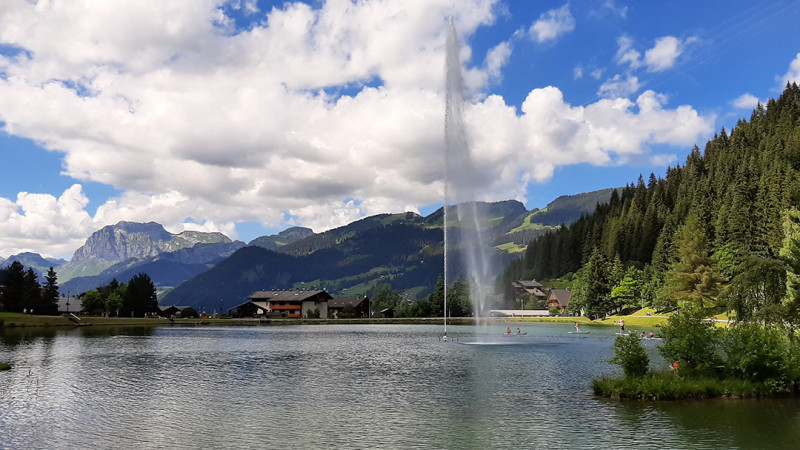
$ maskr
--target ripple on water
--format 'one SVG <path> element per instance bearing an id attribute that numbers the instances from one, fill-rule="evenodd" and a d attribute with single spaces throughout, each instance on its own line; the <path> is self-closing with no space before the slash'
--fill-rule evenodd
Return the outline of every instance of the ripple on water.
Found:
<path id="1" fill-rule="evenodd" d="M 541 447 L 653 447 L 725 447 L 770 445 L 779 447 L 799 437 L 800 409 L 797 402 L 776 403 L 744 402 L 685 404 L 614 403 L 593 398 L 588 387 L 589 378 L 616 370 L 608 364 L 613 337 L 598 333 L 587 336 L 569 335 L 564 325 L 525 326 L 528 335 L 506 340 L 490 333 L 479 334 L 471 327 L 451 327 L 448 331 L 455 342 L 439 342 L 440 328 L 429 326 L 336 326 L 225 328 L 161 328 L 127 334 L 60 334 L 2 342 L 3 358 L 12 361 L 15 369 L 0 374 L 0 448 L 75 448 L 99 446 L 131 448 L 175 447 L 368 448 L 484 448 L 492 446 Z M 764 427 L 776 427 L 785 431 L 762 437 Z M 748 435 L 762 435 L 757 443 Z"/>

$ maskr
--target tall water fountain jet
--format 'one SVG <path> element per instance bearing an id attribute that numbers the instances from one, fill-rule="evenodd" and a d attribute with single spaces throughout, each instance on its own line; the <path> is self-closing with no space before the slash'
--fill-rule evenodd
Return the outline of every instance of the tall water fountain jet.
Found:
<path id="1" fill-rule="evenodd" d="M 445 331 L 446 336 L 447 304 L 447 289 L 450 282 L 448 254 L 457 249 L 468 274 L 470 286 L 470 295 L 474 315 L 479 322 L 489 314 L 486 290 L 491 284 L 489 266 L 489 256 L 484 239 L 484 230 L 485 222 L 480 216 L 475 199 L 474 183 L 476 179 L 475 171 L 470 154 L 464 117 L 464 88 L 459 53 L 460 49 L 453 19 L 450 17 L 446 48 L 446 91 L 445 124 L 444 185 L 444 285 Z M 455 210 L 459 226 L 450 230 L 449 216 Z M 451 208 L 451 201 L 456 205 Z"/>

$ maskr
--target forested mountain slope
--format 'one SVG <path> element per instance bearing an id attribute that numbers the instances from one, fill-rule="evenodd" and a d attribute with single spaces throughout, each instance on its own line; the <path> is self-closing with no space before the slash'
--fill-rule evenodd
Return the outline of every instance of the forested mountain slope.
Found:
<path id="1" fill-rule="evenodd" d="M 796 84 L 790 84 L 780 97 L 756 108 L 748 121 L 741 119 L 729 133 L 724 129 L 706 144 L 703 153 L 695 146 L 683 165 L 670 168 L 663 179 L 652 175 L 611 194 L 609 203 L 598 207 L 593 214 L 582 218 L 569 226 L 543 236 L 529 245 L 524 258 L 510 264 L 500 282 L 518 279 L 557 277 L 578 270 L 589 261 L 594 250 L 609 262 L 616 259 L 622 266 L 648 268 L 654 273 L 666 273 L 682 255 L 676 253 L 692 245 L 698 253 L 706 254 L 724 281 L 731 282 L 747 268 L 745 262 L 754 257 L 773 260 L 777 258 L 783 237 L 782 218 L 785 211 L 800 204 L 800 90 Z M 687 241 L 694 236 L 699 242 L 676 242 L 679 238 Z"/>

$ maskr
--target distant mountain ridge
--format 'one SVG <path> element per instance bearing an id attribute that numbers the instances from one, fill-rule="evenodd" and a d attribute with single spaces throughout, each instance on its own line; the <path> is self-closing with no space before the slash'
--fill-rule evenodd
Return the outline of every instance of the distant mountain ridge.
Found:
<path id="1" fill-rule="evenodd" d="M 109 282 L 115 278 L 123 282 L 139 272 L 147 273 L 161 291 L 170 289 L 186 279 L 199 274 L 245 245 L 242 241 L 233 241 L 222 233 L 214 232 L 185 231 L 178 234 L 169 233 L 158 222 L 138 223 L 124 221 L 113 225 L 106 226 L 92 234 L 83 246 L 76 250 L 71 261 L 59 267 L 57 273 L 62 290 L 69 290 L 73 292 L 83 292 Z M 148 267 L 157 261 L 159 269 L 148 272 Z"/>
<path id="2" fill-rule="evenodd" d="M 154 222 L 145 223 L 123 222 L 112 225 L 106 226 L 92 234 L 83 246 L 76 250 L 70 262 L 76 263 L 92 258 L 98 258 L 110 261 L 117 261 L 132 258 L 142 258 L 154 257 L 162 253 L 173 252 L 184 248 L 188 248 L 200 243 L 227 243 L 232 242 L 227 236 L 217 232 L 208 232 L 186 231 L 176 235 L 167 232 L 162 225 Z"/>
<path id="3" fill-rule="evenodd" d="M 0 258 L 0 263 L 4 266 L 10 265 L 12 262 L 17 261 L 27 268 L 33 268 L 36 273 L 41 276 L 47 273 L 50 267 L 58 267 L 66 263 L 65 260 L 58 258 L 46 258 L 37 253 L 28 252 L 25 252 L 14 255 L 10 255 L 7 259 Z"/>
<path id="4" fill-rule="evenodd" d="M 432 290 L 443 269 L 443 236 L 444 210 L 440 208 L 426 217 L 411 212 L 370 216 L 341 227 L 303 238 L 271 250 L 251 244 L 207 271 L 180 285 L 165 296 L 164 303 L 187 305 L 203 309 L 229 308 L 245 300 L 247 295 L 257 290 L 324 288 L 334 295 L 362 295 L 378 283 L 390 283 L 393 288 L 418 299 Z M 485 239 L 496 248 L 492 255 L 498 275 L 510 260 L 517 257 L 506 246 L 523 246 L 539 235 L 555 228 L 549 225 L 531 224 L 536 232 L 527 234 L 517 230 L 539 210 L 530 212 L 518 201 L 478 202 L 474 205 L 480 213 Z M 593 209 L 599 199 L 610 197 L 612 189 L 585 195 L 565 197 L 548 205 L 557 211 L 577 208 L 572 217 L 580 217 L 589 203 Z M 454 237 L 467 237 L 475 231 L 471 225 L 459 223 L 455 214 L 448 214 L 448 228 Z M 467 273 L 459 256 L 460 248 L 453 248 L 447 265 L 451 276 L 465 278 Z M 511 241 L 522 239 L 517 245 Z"/>
<path id="5" fill-rule="evenodd" d="M 365 292 L 378 281 L 390 283 L 417 296 L 432 288 L 442 267 L 442 242 L 443 208 L 424 217 L 412 212 L 370 216 L 341 227 L 318 234 L 307 228 L 291 227 L 277 234 L 254 239 L 245 247 L 255 249 L 239 254 L 246 245 L 218 233 L 187 231 L 177 234 L 168 233 L 159 223 L 122 222 L 102 228 L 91 235 L 68 262 L 43 258 L 34 252 L 13 256 L 1 264 L 6 265 L 14 258 L 43 274 L 51 265 L 56 269 L 61 292 L 81 293 L 108 283 L 113 279 L 124 282 L 140 272 L 147 273 L 158 287 L 160 299 L 166 295 L 168 301 L 181 298 L 183 291 L 194 285 L 203 286 L 203 291 L 196 293 L 198 299 L 213 297 L 241 300 L 241 296 L 231 296 L 231 282 L 241 275 L 224 270 L 220 279 L 212 269 L 219 265 L 241 271 L 243 296 L 252 288 L 325 287 L 334 292 Z M 557 227 L 540 223 L 555 211 L 562 215 L 557 219 L 568 221 L 608 199 L 610 189 L 572 196 L 562 196 L 552 202 L 543 210 L 527 210 L 519 201 L 477 202 L 473 205 L 480 211 L 487 241 L 493 247 L 498 266 L 513 258 L 533 239 Z M 455 206 L 451 206 L 451 233 L 455 236 L 474 232 L 469 225 L 456 223 Z M 202 301 L 174 300 L 181 304 L 201 306 Z M 190 287 L 175 289 L 183 283 Z"/>
<path id="6" fill-rule="evenodd" d="M 253 240 L 248 243 L 249 246 L 257 246 L 269 250 L 275 250 L 282 246 L 286 245 L 313 235 L 314 233 L 311 229 L 302 227 L 292 227 L 282 231 L 276 235 L 262 236 Z"/>

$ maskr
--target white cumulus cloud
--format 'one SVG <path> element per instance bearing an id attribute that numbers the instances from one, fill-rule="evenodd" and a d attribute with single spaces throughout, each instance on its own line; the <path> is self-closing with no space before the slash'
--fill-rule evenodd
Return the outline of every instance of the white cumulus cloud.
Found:
<path id="1" fill-rule="evenodd" d="M 495 1 L 401 0 L 362 2 L 287 3 L 261 13 L 250 0 L 231 3 L 256 19 L 250 27 L 238 30 L 223 12 L 224 0 L 138 0 L 107 2 L 52 1 L 35 4 L 19 0 L 0 7 L 0 43 L 20 50 L 0 60 L 0 118 L 5 132 L 32 140 L 63 155 L 64 174 L 80 181 L 106 183 L 123 192 L 90 213 L 80 183 L 59 194 L 20 193 L 16 199 L 0 199 L 0 256 L 27 250 L 68 257 L 92 231 L 121 220 L 159 222 L 173 232 L 189 229 L 220 230 L 235 238 L 235 224 L 254 220 L 272 228 L 300 224 L 320 232 L 370 214 L 413 210 L 440 202 L 443 194 L 444 48 L 447 18 L 453 16 L 463 43 L 480 27 L 494 23 Z M 612 164 L 649 151 L 650 144 L 690 145 L 710 132 L 714 117 L 702 116 L 689 106 L 668 107 L 666 98 L 648 91 L 633 101 L 625 97 L 640 89 L 637 77 L 616 78 L 605 87 L 602 100 L 585 106 L 570 106 L 555 86 L 531 90 L 520 109 L 510 106 L 520 102 L 487 93 L 490 81 L 498 79 L 512 54 L 509 43 L 493 46 L 481 65 L 470 64 L 471 47 L 462 46 L 465 78 L 476 99 L 464 107 L 471 153 L 476 162 L 475 187 L 482 200 L 523 199 L 529 183 L 548 181 L 557 165 L 580 163 Z M 543 14 L 532 29 L 537 39 L 552 40 L 575 27 L 567 5 Z"/>
<path id="2" fill-rule="evenodd" d="M 732 101 L 732 105 L 736 108 L 741 109 L 752 109 L 756 107 L 760 100 L 755 96 L 746 92 Z"/>
<path id="3" fill-rule="evenodd" d="M 779 89 L 783 90 L 788 83 L 800 83 L 800 53 L 798 53 L 795 58 L 791 62 L 789 68 L 786 74 L 783 75 L 782 80 L 782 84 Z"/>
<path id="4" fill-rule="evenodd" d="M 544 13 L 533 23 L 529 29 L 529 33 L 532 39 L 539 43 L 557 39 L 564 34 L 574 30 L 575 28 L 575 21 L 569 10 L 569 4 L 566 4 L 560 8 L 550 10 Z"/>

